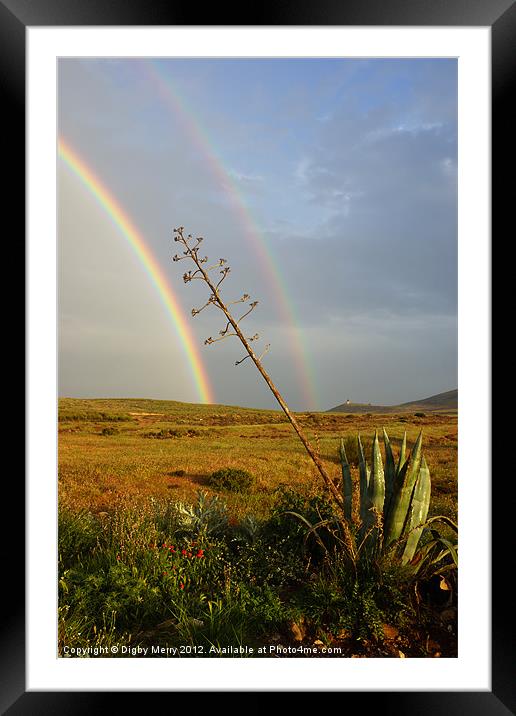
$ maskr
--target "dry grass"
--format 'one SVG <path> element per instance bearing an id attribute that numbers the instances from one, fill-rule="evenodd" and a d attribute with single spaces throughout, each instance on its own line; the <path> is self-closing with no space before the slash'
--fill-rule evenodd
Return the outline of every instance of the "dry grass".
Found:
<path id="1" fill-rule="evenodd" d="M 230 510 L 239 518 L 249 512 L 265 516 L 272 502 L 274 489 L 283 484 L 313 492 L 321 490 L 320 477 L 297 437 L 281 412 L 231 407 L 133 399 L 91 400 L 61 399 L 59 409 L 59 494 L 61 502 L 73 508 L 87 508 L 94 512 L 109 511 L 120 501 L 140 503 L 151 497 L 193 501 L 199 488 L 212 492 L 206 485 L 208 476 L 214 471 L 228 466 L 248 470 L 257 479 L 253 490 L 245 495 L 223 494 Z M 367 443 L 376 429 L 386 428 L 395 450 L 406 429 L 409 448 L 422 428 L 424 453 L 431 471 L 433 491 L 432 513 L 457 517 L 457 415 L 429 413 L 420 418 L 409 413 L 373 415 L 348 415 L 340 413 L 307 413 L 297 415 L 331 475 L 340 478 L 337 450 L 340 438 L 359 432 Z"/>

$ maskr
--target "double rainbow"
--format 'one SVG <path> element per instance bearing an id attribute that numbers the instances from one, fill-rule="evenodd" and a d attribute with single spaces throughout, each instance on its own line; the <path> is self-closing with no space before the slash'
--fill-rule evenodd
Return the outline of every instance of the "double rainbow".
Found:
<path id="1" fill-rule="evenodd" d="M 64 139 L 60 137 L 58 145 L 59 156 L 100 204 L 132 248 L 155 288 L 179 339 L 187 360 L 196 391 L 200 402 L 207 403 L 215 403 L 213 390 L 205 369 L 202 363 L 196 343 L 188 324 L 185 319 L 183 311 L 160 266 L 142 235 L 137 229 L 130 218 L 111 193 L 78 154 Z"/>
<path id="2" fill-rule="evenodd" d="M 244 235 L 259 261 L 272 293 L 275 299 L 274 303 L 280 314 L 284 333 L 289 339 L 293 364 L 297 375 L 297 381 L 302 393 L 306 409 L 318 409 L 319 403 L 314 387 L 316 383 L 303 333 L 292 302 L 288 294 L 286 283 L 278 264 L 262 235 L 256 221 L 241 194 L 240 190 L 217 154 L 205 129 L 200 123 L 196 115 L 188 106 L 184 98 L 180 96 L 160 62 L 152 59 L 144 59 L 140 65 L 144 70 L 146 79 L 152 83 L 162 103 L 180 122 L 191 143 L 205 159 L 218 185 L 223 191 L 227 198 L 234 214 L 238 219 Z"/>

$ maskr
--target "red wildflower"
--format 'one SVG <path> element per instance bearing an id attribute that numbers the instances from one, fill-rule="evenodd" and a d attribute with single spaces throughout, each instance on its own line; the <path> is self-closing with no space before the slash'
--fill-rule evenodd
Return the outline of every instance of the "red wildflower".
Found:
<path id="1" fill-rule="evenodd" d="M 184 583 L 182 582 L 180 582 L 180 589 L 183 590 L 184 588 Z"/>
<path id="2" fill-rule="evenodd" d="M 201 558 L 204 557 L 204 550 L 200 548 L 196 556 L 197 558 Z"/>
<path id="3" fill-rule="evenodd" d="M 182 555 L 185 556 L 187 555 L 187 553 L 186 549 L 183 549 L 182 551 Z"/>

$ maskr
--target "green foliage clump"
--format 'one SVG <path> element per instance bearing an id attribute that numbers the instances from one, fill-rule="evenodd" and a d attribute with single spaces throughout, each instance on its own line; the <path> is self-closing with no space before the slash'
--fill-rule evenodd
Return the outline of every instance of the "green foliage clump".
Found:
<path id="1" fill-rule="evenodd" d="M 248 586 L 242 581 L 239 586 L 238 597 L 240 608 L 249 623 L 249 627 L 256 635 L 261 636 L 273 630 L 283 630 L 289 621 L 297 616 L 297 610 L 294 606 L 283 603 L 276 589 L 267 584 L 262 586 Z"/>
<path id="2" fill-rule="evenodd" d="M 265 533 L 261 533 L 251 541 L 247 541 L 241 538 L 232 540 L 230 547 L 234 578 L 240 582 L 254 587 L 259 585 L 277 588 L 301 583 L 306 575 L 305 568 L 306 561 L 301 553 L 292 549 L 292 545 L 286 537 L 278 537 L 272 538 Z"/>
<path id="3" fill-rule="evenodd" d="M 266 537 L 276 543 L 280 541 L 283 549 L 290 559 L 297 559 L 299 555 L 303 555 L 308 560 L 320 561 L 326 550 L 335 548 L 333 536 L 329 531 L 323 534 L 307 533 L 306 524 L 316 524 L 335 518 L 334 507 L 329 498 L 325 495 L 318 494 L 312 495 L 304 494 L 290 488 L 280 487 L 277 491 L 276 501 L 272 509 L 270 518 L 263 526 L 263 532 Z"/>
<path id="4" fill-rule="evenodd" d="M 74 511 L 64 508 L 60 508 L 58 516 L 59 552 L 59 563 L 65 567 L 87 557 L 93 553 L 98 544 L 102 529 L 99 521 L 92 514 L 85 510 Z"/>
<path id="5" fill-rule="evenodd" d="M 212 473 L 208 480 L 209 487 L 219 490 L 225 490 L 233 492 L 245 492 L 250 489 L 254 482 L 253 476 L 245 470 L 236 468 L 223 468 Z"/>
<path id="6" fill-rule="evenodd" d="M 302 595 L 303 610 L 316 626 L 332 631 L 346 630 L 355 641 L 370 640 L 383 641 L 383 624 L 397 625 L 401 626 L 415 616 L 408 587 L 403 574 L 395 570 L 375 571 L 368 566 L 351 573 L 344 561 L 338 559 L 333 562 L 331 569 L 319 573 L 314 580 L 308 583 Z"/>

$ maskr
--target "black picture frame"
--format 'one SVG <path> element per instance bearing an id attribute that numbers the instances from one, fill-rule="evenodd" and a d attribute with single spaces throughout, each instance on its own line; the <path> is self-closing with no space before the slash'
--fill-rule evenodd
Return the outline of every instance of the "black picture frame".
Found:
<path id="1" fill-rule="evenodd" d="M 10 139 L 4 143 L 4 170 L 8 170 L 7 200 L 5 205 L 17 218 L 11 244 L 23 247 L 25 201 L 25 29 L 38 26 L 157 25 L 252 25 L 483 26 L 492 28 L 492 238 L 503 244 L 502 234 L 511 226 L 508 214 L 512 207 L 513 182 L 506 180 L 514 166 L 513 114 L 509 110 L 511 80 L 515 75 L 516 4 L 511 0 L 401 0 L 320 0 L 316 3 L 299 4 L 289 0 L 257 5 L 237 16 L 233 8 L 219 6 L 172 5 L 169 0 L 68 0 L 64 3 L 57 0 L 0 0 L 0 82 L 3 137 Z M 500 481 L 492 493 L 493 518 L 492 523 L 492 692 L 346 692 L 346 708 L 354 708 L 349 699 L 358 700 L 360 707 L 381 708 L 383 713 L 410 714 L 493 716 L 516 712 L 514 665 L 516 661 L 510 630 L 513 596 L 503 579 L 511 565 L 502 564 L 503 555 L 509 555 L 511 544 L 510 520 L 502 519 L 507 502 Z M 88 712 L 120 711 L 119 693 L 25 691 L 25 634 L 23 534 L 19 528 L 15 544 L 3 550 L 4 594 L 8 602 L 1 628 L 2 636 L 0 709 L 7 714 L 80 714 Z M 19 474 L 9 480 L 9 494 L 4 496 L 5 504 L 22 506 L 25 502 L 25 489 Z M 130 693 L 132 705 L 137 708 L 151 693 Z"/>

